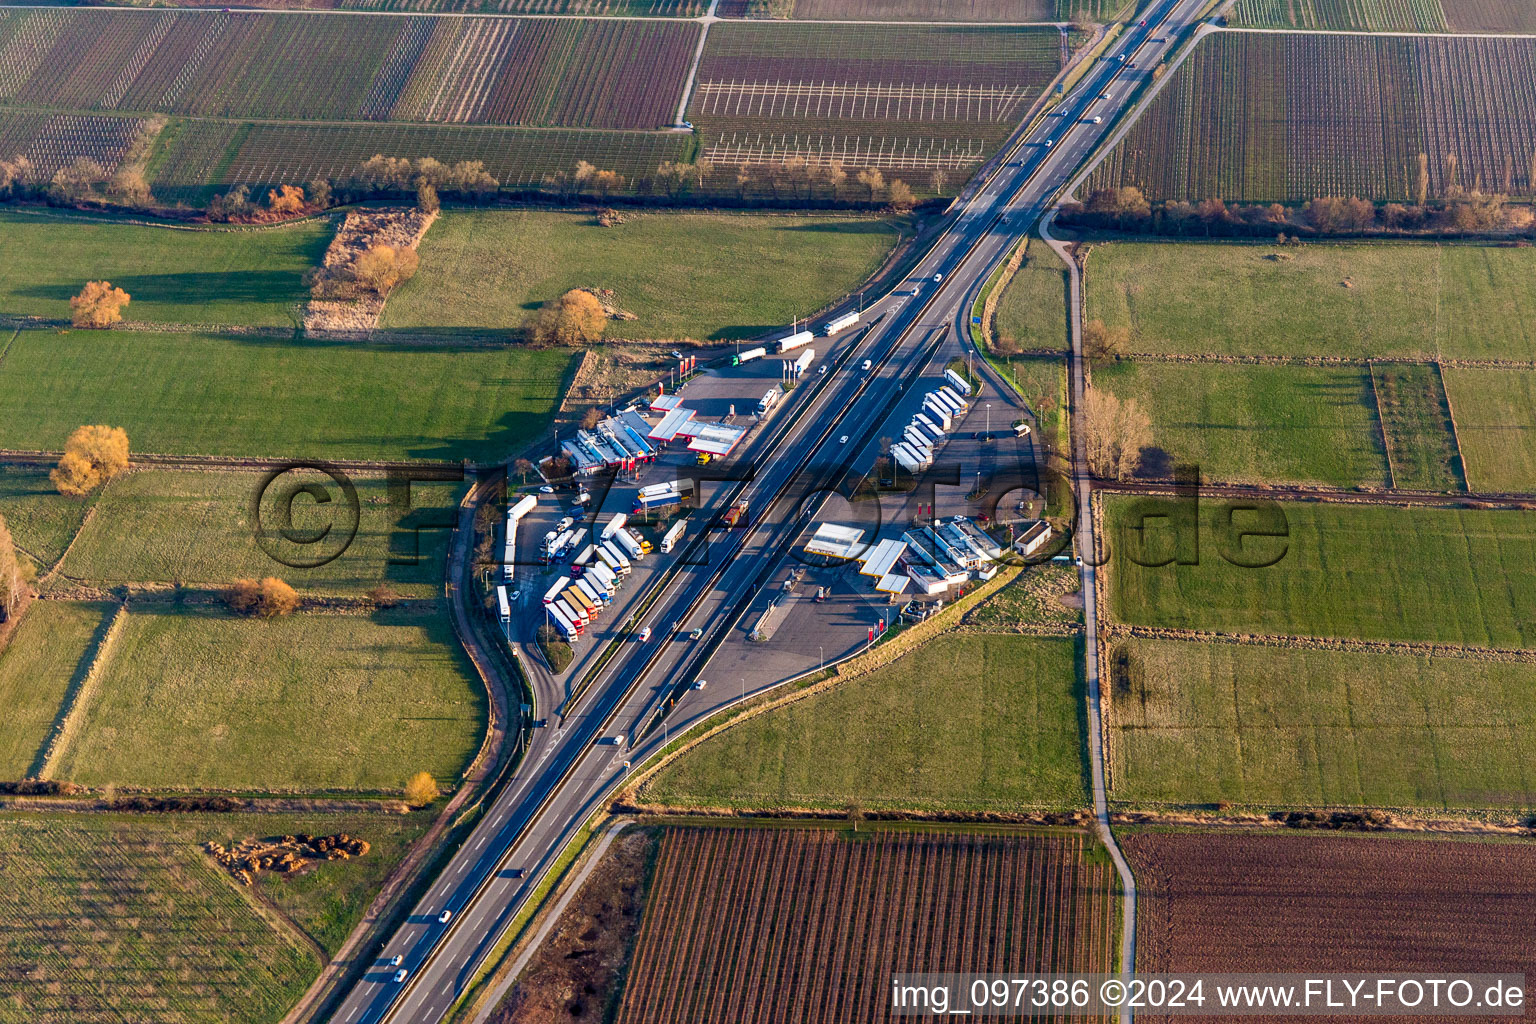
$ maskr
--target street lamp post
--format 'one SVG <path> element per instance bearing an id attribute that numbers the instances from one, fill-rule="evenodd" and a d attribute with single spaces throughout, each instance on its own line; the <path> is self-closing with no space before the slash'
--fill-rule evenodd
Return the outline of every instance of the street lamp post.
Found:
<path id="1" fill-rule="evenodd" d="M 820 666 L 819 671 L 824 672 L 824 647 L 820 646 L 818 648 L 820 659 Z"/>
<path id="2" fill-rule="evenodd" d="M 990 403 L 983 404 L 987 414 L 986 423 L 987 421 L 987 435 L 990 440 Z"/>

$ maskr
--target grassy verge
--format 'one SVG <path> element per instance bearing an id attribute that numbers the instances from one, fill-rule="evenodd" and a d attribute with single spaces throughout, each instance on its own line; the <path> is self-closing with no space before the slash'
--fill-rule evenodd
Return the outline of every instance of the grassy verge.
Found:
<path id="1" fill-rule="evenodd" d="M 851 803 L 872 808 L 1019 812 L 1031 809 L 1079 807 L 1086 801 L 1078 710 L 1080 694 L 1074 640 L 950 633 L 883 668 L 796 703 L 752 718 L 710 739 L 659 772 L 643 786 L 640 797 L 648 803 L 671 807 L 789 808 L 841 809 Z"/>
<path id="2" fill-rule="evenodd" d="M 1120 622 L 1169 628 L 1515 647 L 1536 646 L 1536 548 L 1536 528 L 1527 512 L 1276 502 L 1269 523 L 1250 513 L 1238 512 L 1231 519 L 1237 531 L 1284 530 L 1285 537 L 1250 537 L 1239 546 L 1225 522 L 1230 504 L 1208 499 L 1201 503 L 1198 550 L 1188 528 L 1176 534 L 1175 523 L 1189 518 L 1189 504 L 1167 499 L 1105 498 L 1105 520 L 1112 553 L 1108 570 L 1111 614 Z M 1162 564 L 1178 556 L 1195 564 Z"/>
<path id="3" fill-rule="evenodd" d="M 1536 806 L 1536 762 L 1523 739 L 1536 721 L 1536 665 L 1416 656 L 1165 641 L 1127 641 L 1110 653 L 1116 798 L 1127 803 L 1216 803 L 1285 806 L 1353 805 L 1439 809 Z"/>
<path id="4" fill-rule="evenodd" d="M 492 459 L 522 447 L 545 431 L 574 362 L 569 351 L 330 343 L 146 332 L 22 331 L 0 365 L 0 447 L 59 450 L 70 431 L 82 423 L 109 423 L 126 428 L 136 450 L 162 453 L 372 459 Z"/>
<path id="5" fill-rule="evenodd" d="M 613 303 L 637 319 L 611 322 L 607 333 L 614 338 L 748 338 L 809 314 L 860 285 L 878 267 L 900 238 L 897 223 L 889 218 L 728 214 L 625 213 L 623 222 L 605 229 L 592 214 L 539 211 L 448 211 L 437 222 L 420 246 L 421 268 L 416 278 L 390 299 L 383 325 L 404 330 L 514 330 L 522 327 L 532 311 L 574 287 L 611 289 Z"/>

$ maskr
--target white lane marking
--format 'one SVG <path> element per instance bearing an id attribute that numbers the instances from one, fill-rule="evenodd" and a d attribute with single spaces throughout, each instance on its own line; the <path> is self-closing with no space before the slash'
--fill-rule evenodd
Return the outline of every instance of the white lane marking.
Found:
<path id="1" fill-rule="evenodd" d="M 476 844 L 476 849 L 478 849 L 484 845 L 485 839 L 483 835 Z"/>
<path id="2" fill-rule="evenodd" d="M 462 874 L 465 869 L 467 862 L 461 862 L 458 869 L 456 873 Z"/>

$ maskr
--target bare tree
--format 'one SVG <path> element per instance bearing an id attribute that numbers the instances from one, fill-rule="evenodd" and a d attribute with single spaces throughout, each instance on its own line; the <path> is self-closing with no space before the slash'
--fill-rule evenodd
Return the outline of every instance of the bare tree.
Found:
<path id="1" fill-rule="evenodd" d="M 3 516 L 0 516 L 0 622 L 6 622 L 15 612 L 23 595 L 24 580 L 21 566 L 10 532 Z"/>
<path id="2" fill-rule="evenodd" d="M 1151 422 L 1134 398 L 1122 400 L 1112 393 L 1091 387 L 1086 393 L 1083 408 L 1088 456 L 1091 467 L 1096 474 L 1107 479 L 1123 479 L 1134 473 L 1151 438 Z"/>
<path id="3" fill-rule="evenodd" d="M 1417 157 L 1417 170 L 1415 184 L 1415 202 L 1421 206 L 1427 202 L 1430 184 L 1428 153 L 1420 152 Z M 1533 152 L 1532 161 L 1533 171 L 1536 171 L 1536 152 Z"/>
<path id="4" fill-rule="evenodd" d="M 883 173 L 877 168 L 868 168 L 858 173 L 857 180 L 860 184 L 864 185 L 868 191 L 869 201 L 874 202 L 877 193 L 885 188 L 885 181 Z"/>
<path id="5" fill-rule="evenodd" d="M 1082 344 L 1085 357 L 1092 362 L 1102 363 L 1120 359 L 1128 354 L 1130 333 L 1128 327 L 1123 326 L 1109 327 L 1099 318 L 1084 323 Z"/>

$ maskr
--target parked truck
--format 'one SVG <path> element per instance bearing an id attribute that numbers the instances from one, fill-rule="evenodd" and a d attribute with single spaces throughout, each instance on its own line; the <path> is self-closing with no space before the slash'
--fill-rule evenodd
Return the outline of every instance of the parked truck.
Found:
<path id="1" fill-rule="evenodd" d="M 610 540 L 600 546 L 599 551 L 602 556 L 614 573 L 621 576 L 631 573 L 631 566 L 627 556 L 614 541 Z"/>
<path id="2" fill-rule="evenodd" d="M 602 541 L 609 541 L 617 532 L 623 528 L 627 520 L 627 515 L 623 513 L 616 513 L 603 528 L 600 537 Z"/>
<path id="3" fill-rule="evenodd" d="M 611 537 L 611 542 L 617 545 L 630 559 L 638 561 L 643 558 L 644 552 L 638 540 L 627 530 L 620 529 Z"/>
<path id="4" fill-rule="evenodd" d="M 759 415 L 764 414 L 776 404 L 782 392 L 776 385 L 775 387 L 767 391 L 760 400 L 757 406 L 757 411 Z"/>
<path id="5" fill-rule="evenodd" d="M 639 495 L 632 510 L 632 514 L 639 514 L 679 505 L 683 503 L 683 496 L 675 491 L 667 491 L 648 495 Z"/>
<path id="6" fill-rule="evenodd" d="M 546 592 L 543 598 L 543 602 L 546 606 L 552 603 L 571 581 L 570 577 L 561 576 Z"/>
<path id="7" fill-rule="evenodd" d="M 759 346 L 744 351 L 733 357 L 732 366 L 739 365 L 767 356 L 767 348 Z"/>
<path id="8" fill-rule="evenodd" d="M 960 395 L 968 399 L 973 393 L 973 388 L 967 379 L 952 368 L 948 368 L 945 372 L 945 379 Z"/>
<path id="9" fill-rule="evenodd" d="M 661 551 L 665 553 L 671 552 L 683 535 L 685 528 L 684 520 L 676 520 L 669 528 L 662 537 L 661 544 Z"/>
<path id="10" fill-rule="evenodd" d="M 548 620 L 561 634 L 568 641 L 574 640 L 581 633 L 578 627 L 559 609 L 550 604 L 546 609 Z"/>

